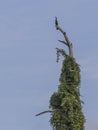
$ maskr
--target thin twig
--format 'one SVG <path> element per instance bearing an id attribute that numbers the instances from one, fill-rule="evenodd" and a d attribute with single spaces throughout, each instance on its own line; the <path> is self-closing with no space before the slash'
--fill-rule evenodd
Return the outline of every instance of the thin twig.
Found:
<path id="1" fill-rule="evenodd" d="M 56 48 L 56 49 L 60 54 L 61 52 L 63 56 L 68 56 L 64 49 L 62 49 Z"/>
<path id="2" fill-rule="evenodd" d="M 58 40 L 60 42 L 66 45 L 68 44 L 64 41 Z"/>

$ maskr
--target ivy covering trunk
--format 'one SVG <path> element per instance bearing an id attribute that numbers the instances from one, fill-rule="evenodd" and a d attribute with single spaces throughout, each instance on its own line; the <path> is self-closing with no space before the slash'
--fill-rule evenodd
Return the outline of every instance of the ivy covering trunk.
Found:
<path id="1" fill-rule="evenodd" d="M 51 108 L 56 111 L 54 111 L 51 116 L 51 120 L 50 121 L 53 127 L 53 130 L 84 130 L 84 123 L 85 121 L 84 116 L 82 110 L 82 101 L 80 99 L 80 93 L 79 89 L 80 79 L 80 70 L 79 66 L 76 62 L 75 59 L 69 56 L 65 58 L 62 65 L 62 71 L 60 77 L 60 85 L 58 87 L 58 91 L 52 94 L 50 101 L 50 108 Z"/>

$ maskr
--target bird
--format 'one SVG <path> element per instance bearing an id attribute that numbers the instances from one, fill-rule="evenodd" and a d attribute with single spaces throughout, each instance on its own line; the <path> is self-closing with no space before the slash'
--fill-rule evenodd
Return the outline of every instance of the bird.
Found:
<path id="1" fill-rule="evenodd" d="M 58 21 L 56 16 L 55 19 L 55 25 L 58 26 Z"/>

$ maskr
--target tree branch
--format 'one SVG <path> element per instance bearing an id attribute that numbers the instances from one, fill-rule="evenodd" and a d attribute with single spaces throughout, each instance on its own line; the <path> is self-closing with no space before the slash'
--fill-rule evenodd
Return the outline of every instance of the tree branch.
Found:
<path id="1" fill-rule="evenodd" d="M 62 54 L 62 56 L 67 57 L 68 56 L 66 52 L 62 49 L 56 48 L 57 52 L 57 60 L 56 60 L 58 63 L 60 54 Z"/>
<path id="2" fill-rule="evenodd" d="M 69 56 L 73 57 L 73 48 L 72 44 L 69 40 L 68 36 L 67 36 L 66 32 L 62 31 L 64 30 L 59 26 L 58 21 L 56 16 L 55 18 L 55 25 L 56 29 L 60 31 L 63 35 L 65 39 L 65 41 L 58 40 L 60 41 L 58 42 L 61 42 L 68 46 L 69 50 Z"/>
<path id="3" fill-rule="evenodd" d="M 68 44 L 64 41 L 58 40 L 60 42 L 66 45 Z"/>
<path id="4" fill-rule="evenodd" d="M 56 110 L 47 110 L 42 112 L 41 112 L 35 115 L 36 116 L 43 115 L 41 114 L 50 113 L 48 112 L 52 113 Z"/>

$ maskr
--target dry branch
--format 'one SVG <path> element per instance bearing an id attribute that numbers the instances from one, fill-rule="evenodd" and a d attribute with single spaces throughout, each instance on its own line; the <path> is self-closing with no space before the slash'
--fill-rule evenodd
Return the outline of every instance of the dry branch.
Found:
<path id="1" fill-rule="evenodd" d="M 55 25 L 56 29 L 60 31 L 63 35 L 65 39 L 65 41 L 58 40 L 60 41 L 58 42 L 61 42 L 68 46 L 69 50 L 69 56 L 73 57 L 73 47 L 71 42 L 70 42 L 68 37 L 65 31 L 63 31 L 63 29 L 59 26 L 58 21 L 56 16 L 55 19 Z"/>
<path id="2" fill-rule="evenodd" d="M 56 110 L 47 110 L 42 112 L 41 112 L 35 115 L 36 116 L 43 115 L 41 114 L 50 113 L 48 112 L 52 113 Z"/>
<path id="3" fill-rule="evenodd" d="M 59 40 L 58 41 L 60 42 L 66 45 L 67 45 L 67 42 Z"/>

